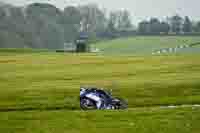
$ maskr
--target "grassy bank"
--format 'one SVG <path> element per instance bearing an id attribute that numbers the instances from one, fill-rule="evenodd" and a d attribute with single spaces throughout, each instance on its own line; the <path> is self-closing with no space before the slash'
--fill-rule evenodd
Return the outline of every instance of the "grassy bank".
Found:
<path id="1" fill-rule="evenodd" d="M 184 104 L 200 104 L 200 69 L 199 54 L 193 55 L 149 56 L 107 56 L 91 54 L 80 54 L 36 53 L 14 54 L 5 51 L 6 54 L 0 55 L 0 131 L 4 133 L 70 133 L 91 133 L 95 132 L 100 133 L 102 132 L 107 133 L 111 132 L 128 133 L 136 132 L 141 133 L 199 133 L 200 111 L 200 107 L 190 107 L 171 109 L 166 109 L 160 108 L 157 106 Z M 96 111 L 86 112 L 80 111 L 78 98 L 80 86 L 95 86 L 108 88 L 113 90 L 114 95 L 125 98 L 129 104 L 129 110 L 123 111 Z"/>
<path id="2" fill-rule="evenodd" d="M 152 52 L 165 48 L 174 48 L 181 45 L 189 45 L 198 42 L 200 42 L 200 37 L 198 36 L 135 36 L 137 37 L 133 37 L 121 39 L 117 39 L 110 41 L 101 42 L 93 45 L 93 47 L 95 47 L 101 50 L 103 54 L 110 55 L 122 55 L 126 54 L 133 55 L 148 55 L 152 54 Z M 196 53 L 199 53 L 200 49 L 200 46 L 198 45 L 197 45 L 190 48 L 182 49 L 177 51 L 176 54 Z"/>
<path id="3" fill-rule="evenodd" d="M 141 109 L 137 109 L 126 111 L 94 111 L 90 112 L 76 111 L 68 111 L 64 110 L 54 111 L 42 111 L 20 112 L 14 112 L 0 113 L 0 128 L 1 132 L 6 133 L 12 133 L 10 132 L 19 133 L 61 133 L 81 133 L 103 133 L 101 132 L 108 133 L 112 132 L 123 133 L 130 133 L 134 132 L 141 133 L 187 133 L 199 133 L 200 129 L 199 125 L 200 119 L 200 108 L 168 109 L 162 109 L 156 108 L 152 109 L 146 108 Z"/>
<path id="4" fill-rule="evenodd" d="M 125 97 L 129 102 L 129 107 L 144 106 L 169 105 L 170 104 L 191 104 L 200 103 L 200 74 L 199 76 L 200 70 L 199 56 L 195 55 L 179 56 L 166 56 L 136 57 L 126 56 L 112 57 L 89 55 L 50 54 L 22 54 L 24 55 L 6 56 L 1 56 L 0 63 L 0 93 L 0 109 L 11 108 L 48 108 L 56 106 L 70 108 L 79 108 L 78 97 L 80 86 L 94 86 L 105 87 L 113 90 L 115 95 Z"/>

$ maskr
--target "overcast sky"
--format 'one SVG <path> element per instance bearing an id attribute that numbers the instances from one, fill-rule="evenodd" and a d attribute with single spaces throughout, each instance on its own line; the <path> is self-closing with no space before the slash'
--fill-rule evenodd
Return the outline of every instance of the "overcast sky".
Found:
<path id="1" fill-rule="evenodd" d="M 46 2 L 51 3 L 56 6 L 60 8 L 63 8 L 68 5 L 78 5 L 90 3 L 97 3 L 101 8 L 103 7 L 108 9 L 109 10 L 123 9 L 127 9 L 131 12 L 133 19 L 134 23 L 138 23 L 137 22 L 150 17 L 158 17 L 163 19 L 163 16 L 171 16 L 176 14 L 180 14 L 182 16 L 190 16 L 194 19 L 196 20 L 200 20 L 200 10 L 199 6 L 200 4 L 200 0 L 0 0 L 0 1 L 10 3 L 17 5 L 23 5 L 28 4 L 34 2 Z"/>

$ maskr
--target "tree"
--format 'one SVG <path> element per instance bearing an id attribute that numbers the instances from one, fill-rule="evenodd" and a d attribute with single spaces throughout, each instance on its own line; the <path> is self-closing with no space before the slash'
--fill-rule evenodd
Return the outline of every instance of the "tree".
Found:
<path id="1" fill-rule="evenodd" d="M 71 6 L 67 7 L 64 10 L 63 17 L 63 21 L 62 21 L 64 28 L 65 42 L 69 42 L 75 40 L 78 35 L 79 32 L 81 27 L 80 23 L 81 21 L 81 15 L 79 9 L 75 7 Z"/>
<path id="2" fill-rule="evenodd" d="M 109 32 L 113 33 L 114 32 L 117 30 L 117 25 L 118 21 L 117 23 L 117 17 L 118 17 L 116 13 L 117 12 L 110 12 L 108 20 L 108 24 L 107 28 Z"/>
<path id="3" fill-rule="evenodd" d="M 130 12 L 126 10 L 116 10 L 118 11 L 114 11 L 110 12 L 108 20 L 108 27 L 112 29 L 115 29 L 117 31 L 128 31 L 132 29 L 133 25 L 132 25 Z"/>
<path id="4" fill-rule="evenodd" d="M 176 16 L 172 16 L 170 19 L 171 29 L 171 31 L 176 33 L 180 33 L 182 28 L 182 18 L 178 15 L 174 15 Z"/>
<path id="5" fill-rule="evenodd" d="M 196 32 L 200 32 L 200 21 L 198 21 L 198 22 L 194 24 L 193 30 Z"/>
<path id="6" fill-rule="evenodd" d="M 97 33 L 105 31 L 106 27 L 106 21 L 107 23 L 106 18 L 104 12 L 100 9 L 99 8 L 97 5 L 93 4 L 89 4 L 89 5 L 80 6 L 79 8 L 81 15 L 82 19 L 81 17 L 81 27 L 82 31 L 89 33 L 91 35 L 96 35 Z"/>
<path id="7" fill-rule="evenodd" d="M 170 29 L 170 25 L 166 22 L 161 22 L 160 25 L 160 32 L 167 33 L 169 33 Z"/>
<path id="8" fill-rule="evenodd" d="M 131 29 L 132 28 L 131 17 L 131 16 L 128 10 L 118 10 L 120 11 L 116 11 L 117 21 L 118 22 L 117 25 L 117 29 L 120 30 L 126 31 Z"/>
<path id="9" fill-rule="evenodd" d="M 160 25 L 160 21 L 156 18 L 151 18 L 149 23 L 150 29 L 151 34 L 152 33 L 156 33 L 157 34 L 161 32 Z"/>
<path id="10" fill-rule="evenodd" d="M 25 19 L 21 11 L 21 8 L 12 6 L 10 5 L 4 4 L 0 6 L 0 47 L 14 48 L 27 47 L 27 43 L 25 31 L 26 31 L 25 26 Z"/>
<path id="11" fill-rule="evenodd" d="M 142 34 L 146 34 L 150 33 L 150 25 L 148 21 L 142 21 L 141 23 L 140 21 L 138 28 L 138 32 Z"/>
<path id="12" fill-rule="evenodd" d="M 34 3 L 27 6 L 26 11 L 27 16 L 26 19 L 27 27 L 29 30 L 31 41 L 33 45 L 32 47 L 40 48 L 57 49 L 63 48 L 64 42 L 64 30 L 62 22 L 63 14 L 64 13 L 54 6 L 50 4 L 40 3 Z"/>
<path id="13" fill-rule="evenodd" d="M 187 15 L 184 20 L 183 27 L 183 32 L 192 32 L 192 23 L 189 17 Z"/>

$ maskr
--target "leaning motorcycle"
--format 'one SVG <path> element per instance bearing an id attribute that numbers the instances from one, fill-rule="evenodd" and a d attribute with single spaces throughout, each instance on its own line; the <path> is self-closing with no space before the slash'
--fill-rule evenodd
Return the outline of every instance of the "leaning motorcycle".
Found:
<path id="1" fill-rule="evenodd" d="M 107 99 L 108 102 L 103 103 L 105 104 L 105 105 L 110 107 L 110 109 L 115 110 L 123 110 L 128 108 L 128 104 L 127 103 L 124 99 L 120 98 L 113 98 L 111 92 L 105 91 Z M 95 101 L 91 100 L 93 99 L 88 98 L 83 95 L 83 96 L 80 97 L 80 108 L 84 110 L 95 110 L 97 109 Z M 104 99 L 103 97 L 102 95 L 102 99 Z"/>

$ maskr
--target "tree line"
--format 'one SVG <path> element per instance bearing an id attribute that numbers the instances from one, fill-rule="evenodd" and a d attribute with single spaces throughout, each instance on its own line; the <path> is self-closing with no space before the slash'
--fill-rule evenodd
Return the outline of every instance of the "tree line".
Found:
<path id="1" fill-rule="evenodd" d="M 104 38 L 110 39 L 118 37 L 126 36 L 130 36 L 140 34 L 168 34 L 173 33 L 177 34 L 188 33 L 196 33 L 200 32 L 200 21 L 195 23 L 188 17 L 183 18 L 178 15 L 173 16 L 169 18 L 165 21 L 161 21 L 157 18 L 151 18 L 150 20 L 146 20 L 139 23 L 138 26 L 134 26 L 132 22 L 132 16 L 128 10 L 117 10 L 108 12 L 104 9 L 99 8 L 97 5 L 93 4 L 84 5 L 80 6 L 67 6 L 63 11 L 50 4 L 40 3 L 35 3 L 28 5 L 25 7 L 16 7 L 11 5 L 0 3 L 0 48 L 34 48 L 61 49 L 66 42 L 73 42 L 79 35 L 83 33 L 88 35 L 90 40 L 96 40 Z"/>
<path id="2" fill-rule="evenodd" d="M 112 37 L 117 30 L 125 29 L 129 30 L 132 28 L 131 19 L 130 13 L 126 10 L 114 11 L 108 14 L 105 10 L 101 9 L 95 4 L 91 4 L 80 6 L 67 6 L 63 11 L 50 4 L 42 3 L 35 3 L 28 5 L 25 7 L 16 7 L 8 4 L 0 3 L 0 47 L 3 48 L 9 47 L 18 48 L 24 47 L 31 48 L 39 48 L 58 49 L 63 48 L 64 43 L 68 42 L 72 42 L 78 37 L 81 32 L 88 35 L 90 39 L 94 39 L 102 37 Z"/>
<path id="3" fill-rule="evenodd" d="M 200 31 L 200 20 L 199 22 L 195 22 L 191 20 L 188 16 L 185 16 L 184 18 L 178 15 L 173 15 L 175 16 L 169 17 L 165 20 L 167 21 L 161 21 L 157 18 L 151 18 L 148 22 L 147 20 L 143 21 L 138 24 L 138 33 L 143 34 L 174 34 L 178 35 L 183 34 L 190 34 L 199 33 Z"/>

